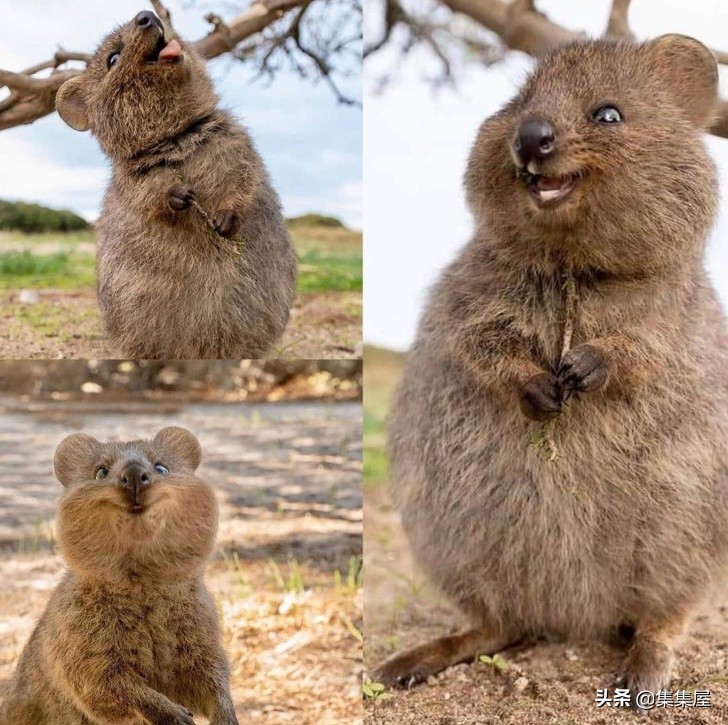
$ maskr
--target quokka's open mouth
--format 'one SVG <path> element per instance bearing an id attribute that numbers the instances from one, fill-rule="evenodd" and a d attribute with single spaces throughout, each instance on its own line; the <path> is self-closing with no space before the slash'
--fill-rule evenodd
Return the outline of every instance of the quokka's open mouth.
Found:
<path id="1" fill-rule="evenodd" d="M 173 39 L 168 42 L 165 40 L 164 35 L 160 35 L 159 39 L 155 45 L 153 50 L 147 57 L 147 62 L 174 63 L 179 62 L 183 57 L 183 53 L 179 40 Z"/>
<path id="2" fill-rule="evenodd" d="M 567 198 L 576 186 L 579 177 L 575 174 L 553 177 L 527 172 L 522 172 L 518 174 L 523 178 L 528 189 L 532 197 L 540 207 L 554 207 Z"/>

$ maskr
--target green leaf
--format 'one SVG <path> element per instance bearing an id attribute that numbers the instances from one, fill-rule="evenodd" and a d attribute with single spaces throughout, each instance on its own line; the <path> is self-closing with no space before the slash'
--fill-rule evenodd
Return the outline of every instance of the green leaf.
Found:
<path id="1" fill-rule="evenodd" d="M 377 699 L 383 697 L 386 690 L 386 686 L 378 682 L 368 681 L 363 683 L 362 689 L 365 697 L 371 699 Z"/>
<path id="2" fill-rule="evenodd" d="M 507 669 L 508 665 L 507 661 L 501 656 L 498 654 L 493 655 L 495 656 L 481 655 L 477 659 L 482 663 L 492 667 L 499 672 L 503 671 Z"/>

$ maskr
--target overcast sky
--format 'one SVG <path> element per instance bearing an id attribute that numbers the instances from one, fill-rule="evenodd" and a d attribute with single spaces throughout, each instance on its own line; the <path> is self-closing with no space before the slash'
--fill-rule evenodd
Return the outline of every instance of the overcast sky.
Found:
<path id="1" fill-rule="evenodd" d="M 411 344 L 426 290 L 469 237 L 472 223 L 464 203 L 461 181 L 467 155 L 479 124 L 512 97 L 534 62 L 519 52 L 509 52 L 505 61 L 489 69 L 470 67 L 455 91 L 445 90 L 435 94 L 422 79 L 432 71 L 431 58 L 424 52 L 413 55 L 384 94 L 374 94 L 374 79 L 391 66 L 391 57 L 384 52 L 365 68 L 364 190 L 366 217 L 365 250 L 365 310 L 364 335 L 367 342 L 404 350 Z M 640 39 L 671 32 L 691 34 L 716 49 L 727 50 L 728 4 L 723 0 L 633 0 L 630 15 L 631 27 Z M 706 142 L 721 172 L 721 214 L 710 244 L 707 265 L 724 304 L 728 306 L 728 141 L 709 136 Z M 599 36 L 605 27 L 610 0 L 541 0 L 536 6 L 561 24 Z M 370 12 L 365 19 L 365 32 L 375 29 L 377 19 Z M 728 73 L 722 68 L 722 93 L 728 98 Z"/>
<path id="2" fill-rule="evenodd" d="M 252 83 L 253 69 L 225 57 L 208 63 L 223 101 L 248 127 L 271 173 L 288 216 L 310 211 L 334 214 L 356 228 L 361 228 L 361 109 L 337 105 L 327 85 L 302 81 L 290 73 L 281 74 L 271 85 Z M 90 134 L 73 131 L 54 114 L 30 125 L 0 132 L 0 198 L 34 201 L 70 208 L 92 220 L 97 216 L 108 171 L 107 163 Z M 116 0 L 107 3 L 96 0 L 0 0 L 0 68 L 17 71 L 50 57 L 59 45 L 69 50 L 90 51 L 116 25 L 130 20 L 138 11 L 152 7 L 143 0 Z M 201 1 L 196 3 L 168 0 L 174 23 L 183 36 L 198 39 L 211 29 L 202 17 L 213 8 L 226 18 L 248 6 L 248 0 Z M 360 97 L 361 78 L 358 74 L 346 81 L 347 90 Z"/>

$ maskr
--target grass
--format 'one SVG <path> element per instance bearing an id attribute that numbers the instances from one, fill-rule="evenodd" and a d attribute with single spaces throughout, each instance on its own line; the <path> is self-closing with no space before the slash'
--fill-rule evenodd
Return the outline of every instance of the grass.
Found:
<path id="1" fill-rule="evenodd" d="M 0 289 L 51 289 L 78 290 L 95 287 L 95 234 L 92 230 L 83 232 L 22 234 L 17 232 L 0 232 L 0 244 L 5 251 L 0 255 Z M 291 232 L 299 259 L 299 292 L 310 293 L 362 291 L 362 233 L 341 227 L 292 225 Z"/>
<path id="2" fill-rule="evenodd" d="M 337 569 L 334 572 L 334 584 L 337 592 L 353 595 L 363 586 L 363 572 L 362 557 L 358 556 L 351 556 L 348 563 L 347 571 L 343 573 Z"/>
<path id="3" fill-rule="evenodd" d="M 364 428 L 363 468 L 365 485 L 380 485 L 386 482 L 388 473 L 388 463 L 385 450 L 385 424 L 391 398 L 402 371 L 403 355 L 400 353 L 371 346 L 366 346 L 364 352 L 364 384 L 363 388 Z"/>
<path id="4" fill-rule="evenodd" d="M 94 312 L 81 309 L 71 308 L 71 313 L 46 302 L 42 301 L 33 305 L 11 304 L 2 309 L 6 327 L 25 324 L 41 335 L 57 335 L 59 329 L 65 328 L 60 337 L 66 339 L 82 326 L 87 324 L 96 317 Z"/>
<path id="5" fill-rule="evenodd" d="M 297 560 L 292 556 L 288 562 L 288 575 L 284 576 L 282 569 L 273 558 L 268 558 L 268 565 L 272 581 L 280 591 L 292 594 L 300 594 L 304 592 L 305 588 L 300 566 Z"/>
<path id="6" fill-rule="evenodd" d="M 339 254 L 323 253 L 318 250 L 310 250 L 299 257 L 299 278 L 298 282 L 299 292 L 356 291 L 362 289 L 362 259 L 361 252 L 352 254 Z"/>
<path id="7" fill-rule="evenodd" d="M 94 260 L 92 255 L 62 251 L 38 255 L 27 249 L 20 251 L 8 251 L 0 254 L 0 289 L 40 288 L 73 289 L 88 287 L 95 285 Z"/>

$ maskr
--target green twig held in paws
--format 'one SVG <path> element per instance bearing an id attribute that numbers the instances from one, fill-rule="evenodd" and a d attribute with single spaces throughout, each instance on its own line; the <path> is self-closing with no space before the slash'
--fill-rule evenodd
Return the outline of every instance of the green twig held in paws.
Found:
<path id="1" fill-rule="evenodd" d="M 573 270 L 569 269 L 566 273 L 564 286 L 565 294 L 565 316 L 560 360 L 562 360 L 570 350 L 572 345 L 573 332 L 577 313 L 578 298 Z M 552 419 L 541 424 L 530 439 L 530 443 L 544 460 L 551 464 L 557 462 L 561 456 L 553 435 L 556 419 Z"/>

